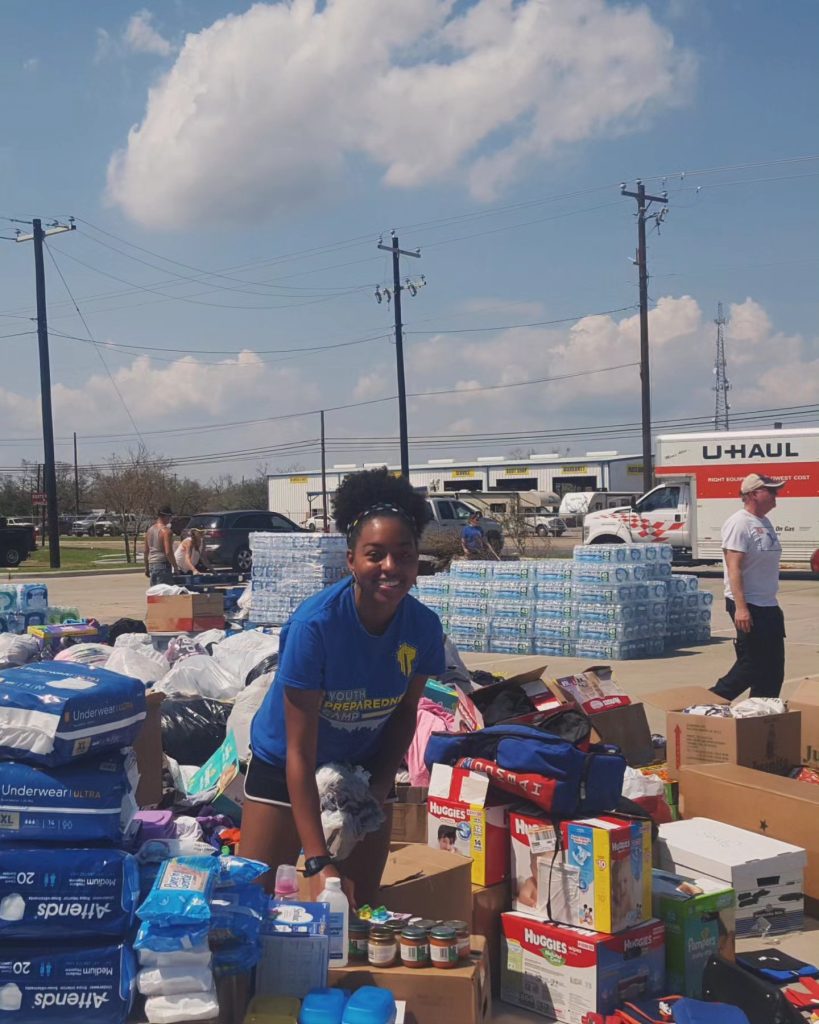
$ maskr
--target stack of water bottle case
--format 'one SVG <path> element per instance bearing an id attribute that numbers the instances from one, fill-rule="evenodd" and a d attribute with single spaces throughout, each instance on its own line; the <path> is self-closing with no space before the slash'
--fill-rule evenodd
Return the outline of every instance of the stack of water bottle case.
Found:
<path id="1" fill-rule="evenodd" d="M 576 546 L 573 559 L 548 559 L 512 561 L 461 561 L 454 563 L 449 573 L 418 578 L 418 597 L 438 614 L 450 639 L 462 650 L 499 653 L 622 659 L 660 656 L 667 647 L 697 645 L 709 641 L 712 594 L 699 591 L 697 577 L 671 573 L 672 546 L 663 544 Z"/>
<path id="2" fill-rule="evenodd" d="M 250 540 L 253 562 L 251 582 L 252 592 L 250 619 L 252 623 L 280 625 L 288 621 L 293 611 L 307 598 L 340 579 L 348 573 L 346 557 L 347 545 L 344 536 L 318 533 L 251 533 Z"/>
<path id="3" fill-rule="evenodd" d="M 2 583 L 0 587 L 0 633 L 25 634 L 30 626 L 39 626 L 75 620 L 79 619 L 79 610 L 75 608 L 49 606 L 48 590 L 46 584 L 34 583 Z"/>

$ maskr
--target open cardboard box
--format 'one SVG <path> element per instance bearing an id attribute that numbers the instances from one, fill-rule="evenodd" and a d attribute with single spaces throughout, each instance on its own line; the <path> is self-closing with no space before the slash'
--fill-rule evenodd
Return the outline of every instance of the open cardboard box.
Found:
<path id="1" fill-rule="evenodd" d="M 160 708 L 165 695 L 159 692 L 149 692 L 146 696 L 146 717 L 133 745 L 139 773 L 139 781 L 136 793 L 136 802 L 141 809 L 156 806 L 162 799 L 162 778 L 163 752 L 161 728 Z"/>
<path id="2" fill-rule="evenodd" d="M 222 593 L 195 593 L 183 595 L 160 595 L 148 596 L 147 601 L 146 627 L 150 633 L 203 631 L 214 628 L 224 629 L 224 597 Z"/>
<path id="3" fill-rule="evenodd" d="M 810 902 L 810 912 L 815 916 L 819 910 L 819 786 L 733 764 L 685 765 L 680 769 L 680 798 L 681 810 L 686 818 L 707 817 L 804 848 L 807 853 L 804 891 Z"/>
<path id="4" fill-rule="evenodd" d="M 396 843 L 425 843 L 427 839 L 427 787 L 400 785 L 396 787 L 396 801 L 392 805 L 392 821 L 391 840 Z"/>
<path id="5" fill-rule="evenodd" d="M 405 1021 L 409 1024 L 440 1024 L 443 1019 L 449 1024 L 482 1024 L 491 1017 L 491 996 L 486 939 L 475 934 L 472 938 L 472 956 L 463 966 L 442 970 L 435 967 L 407 968 L 400 965 L 384 968 L 371 968 L 366 965 L 352 965 L 331 969 L 329 973 L 329 986 L 354 990 L 366 985 L 389 989 L 395 998 L 406 1002 Z"/>
<path id="6" fill-rule="evenodd" d="M 788 701 L 789 708 L 793 711 L 799 711 L 801 715 L 801 764 L 819 769 L 819 681 L 805 678 L 796 688 Z"/>
<path id="7" fill-rule="evenodd" d="M 783 774 L 800 761 L 801 716 L 798 711 L 752 718 L 728 718 L 683 714 L 682 709 L 693 705 L 730 703 L 704 687 L 683 686 L 647 695 L 645 701 L 667 712 L 666 726 L 668 773 L 670 779 L 679 780 L 682 765 L 729 763 L 757 769 L 763 772 Z"/>
<path id="8" fill-rule="evenodd" d="M 472 732 L 484 727 L 483 711 L 504 689 L 523 688 L 529 698 L 539 709 L 557 706 L 557 700 L 542 678 L 547 666 L 541 658 L 533 656 L 503 656 L 463 652 L 462 657 L 467 668 L 472 671 L 480 669 L 495 675 L 504 677 L 503 681 L 476 689 L 471 695 L 458 688 L 458 705 L 455 712 L 455 730 L 465 732 Z M 523 724 L 522 719 L 516 718 L 517 724 Z"/>
<path id="9" fill-rule="evenodd" d="M 500 982 L 501 926 L 501 914 L 511 909 L 511 894 L 510 879 L 488 887 L 472 884 L 472 934 L 483 936 L 486 941 L 493 996 L 499 992 Z"/>

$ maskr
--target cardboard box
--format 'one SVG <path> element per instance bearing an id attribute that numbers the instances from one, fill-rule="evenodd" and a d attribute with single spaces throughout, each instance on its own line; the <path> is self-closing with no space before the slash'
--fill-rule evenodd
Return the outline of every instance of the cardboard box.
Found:
<path id="1" fill-rule="evenodd" d="M 501 973 L 501 1000 L 568 1024 L 594 1019 L 593 1015 L 612 1013 L 624 1000 L 665 995 L 664 926 L 658 921 L 651 921 L 618 935 L 609 935 L 540 921 L 512 912 L 502 916 L 503 931 Z"/>
<path id="2" fill-rule="evenodd" d="M 291 902 L 282 907 L 271 907 L 272 914 L 262 925 L 260 960 L 256 968 L 256 994 L 304 997 L 312 988 L 325 986 L 329 963 L 329 908 L 327 904 L 306 902 L 300 903 Z"/>
<path id="3" fill-rule="evenodd" d="M 689 878 L 710 877 L 734 889 L 737 901 L 736 920 L 737 936 L 757 934 L 762 930 L 761 917 L 769 924 L 772 932 L 777 933 L 802 929 L 804 922 L 803 888 L 806 851 L 800 847 L 705 817 L 695 817 L 659 826 L 658 867 Z M 752 800 L 754 795 L 746 792 L 745 799 Z M 819 821 L 814 817 L 813 828 L 819 827 Z M 741 799 L 741 794 L 735 789 L 733 796 Z M 811 791 L 813 787 L 793 782 Z"/>
<path id="4" fill-rule="evenodd" d="M 591 716 L 600 712 L 627 706 L 632 702 L 614 680 L 610 666 L 593 666 L 580 673 L 552 680 L 553 687 L 556 687 L 563 700 L 575 703 Z"/>
<path id="5" fill-rule="evenodd" d="M 160 708 L 165 695 L 159 692 L 148 692 L 146 696 L 146 717 L 133 745 L 139 772 L 139 781 L 136 793 L 136 800 L 139 808 L 149 808 L 157 805 L 162 800 L 162 773 L 163 753 Z"/>
<path id="6" fill-rule="evenodd" d="M 211 628 L 224 629 L 224 596 L 220 593 L 165 596 L 148 596 L 147 601 L 146 627 L 150 633 L 203 631 Z"/>
<path id="7" fill-rule="evenodd" d="M 788 702 L 789 708 L 793 711 L 799 711 L 801 715 L 801 764 L 819 769 L 819 687 L 815 679 L 805 679 L 797 686 Z"/>
<path id="8" fill-rule="evenodd" d="M 484 727 L 483 710 L 505 689 L 521 687 L 537 708 L 556 707 L 559 703 L 542 678 L 547 666 L 541 658 L 532 656 L 504 656 L 463 652 L 461 657 L 469 670 L 481 669 L 495 675 L 503 677 L 505 681 L 476 689 L 471 695 L 458 689 L 458 703 L 455 713 L 455 731 L 474 731 Z"/>
<path id="9" fill-rule="evenodd" d="M 483 936 L 486 941 L 493 996 L 497 995 L 500 987 L 501 915 L 511 909 L 510 881 L 509 879 L 490 887 L 472 885 L 472 934 Z"/>
<path id="10" fill-rule="evenodd" d="M 491 996 L 488 964 L 485 940 L 480 936 L 472 936 L 473 956 L 464 966 L 445 970 L 434 968 L 406 968 L 401 966 L 371 969 L 365 966 L 355 965 L 331 969 L 329 973 L 329 986 L 355 990 L 365 985 L 389 989 L 397 1000 L 406 1000 L 406 1024 L 441 1024 L 442 1019 L 448 1024 L 483 1024 L 491 1017 Z"/>
<path id="11" fill-rule="evenodd" d="M 646 696 L 646 702 L 667 711 L 666 733 L 668 746 L 668 770 L 670 779 L 678 780 L 682 765 L 721 763 L 737 764 L 777 774 L 785 774 L 799 759 L 801 736 L 801 717 L 798 711 L 753 718 L 721 718 L 709 716 L 683 714 L 682 709 L 695 704 L 725 704 L 730 703 L 703 687 L 688 686 L 675 688 Z"/>
<path id="12" fill-rule="evenodd" d="M 546 917 L 546 898 L 541 899 L 538 882 L 539 858 L 545 855 L 550 863 L 555 846 L 555 834 L 554 827 L 550 820 L 536 813 L 530 808 L 517 808 L 510 811 L 509 817 L 510 835 L 510 871 L 512 910 L 540 918 Z"/>
<path id="13" fill-rule="evenodd" d="M 392 842 L 411 843 L 427 843 L 427 791 L 426 787 L 396 786 L 397 801 L 392 805 L 392 823 L 391 838 Z"/>
<path id="14" fill-rule="evenodd" d="M 539 857 L 538 890 L 542 896 L 551 893 L 552 919 L 606 933 L 616 933 L 635 927 L 651 918 L 651 889 L 652 847 L 651 822 L 612 815 L 601 816 L 562 823 L 564 858 L 560 879 L 545 857 Z"/>
<path id="15" fill-rule="evenodd" d="M 728 765 L 714 765 L 701 768 L 692 766 L 682 769 L 680 785 L 681 810 L 685 815 L 715 818 L 747 830 L 756 835 L 794 843 L 806 851 L 807 861 L 804 877 L 804 893 L 812 901 L 819 901 L 819 787 L 792 779 L 769 775 L 752 769 Z M 814 911 L 819 912 L 819 902 Z"/>
<path id="16" fill-rule="evenodd" d="M 721 882 L 705 877 L 687 879 L 672 873 L 654 870 L 652 881 L 652 897 L 653 915 L 665 924 L 666 952 L 666 990 L 694 998 L 702 998 L 702 976 L 705 965 L 711 956 L 719 955 L 730 961 L 734 961 L 736 929 L 736 900 L 734 890 Z"/>
<path id="17" fill-rule="evenodd" d="M 491 796 L 488 776 L 480 773 L 436 763 L 432 768 L 427 805 L 427 846 L 471 858 L 471 880 L 474 884 L 491 886 L 507 878 L 509 873 L 508 811 L 511 801 L 507 798 Z"/>

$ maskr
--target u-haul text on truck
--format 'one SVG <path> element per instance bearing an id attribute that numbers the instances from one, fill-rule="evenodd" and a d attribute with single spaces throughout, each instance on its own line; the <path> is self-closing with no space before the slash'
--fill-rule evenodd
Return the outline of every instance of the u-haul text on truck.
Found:
<path id="1" fill-rule="evenodd" d="M 777 505 L 770 516 L 781 542 L 783 562 L 809 563 L 819 572 L 819 428 L 805 428 L 662 435 L 656 438 L 656 475 L 660 483 L 631 506 L 591 513 L 583 521 L 584 543 L 612 543 L 665 542 L 673 545 L 676 559 L 713 560 L 721 559 L 721 527 L 725 520 L 740 507 L 739 488 L 744 477 L 755 472 L 786 480 L 786 486 L 777 494 Z"/>

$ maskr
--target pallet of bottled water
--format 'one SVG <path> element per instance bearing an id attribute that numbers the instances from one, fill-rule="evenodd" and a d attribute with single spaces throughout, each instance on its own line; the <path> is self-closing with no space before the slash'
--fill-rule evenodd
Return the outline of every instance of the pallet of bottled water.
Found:
<path id="1" fill-rule="evenodd" d="M 340 535 L 313 533 L 286 533 L 256 532 L 250 534 L 250 546 L 253 558 L 251 577 L 251 604 L 250 617 L 253 622 L 264 624 L 284 624 L 304 600 L 348 575 L 346 539 Z"/>

